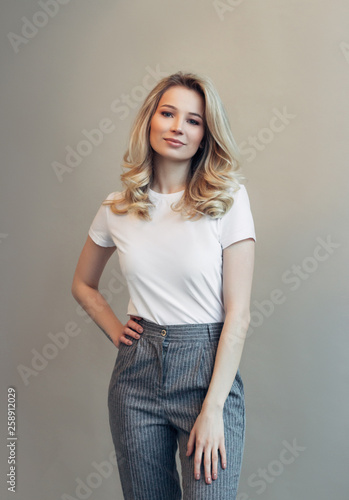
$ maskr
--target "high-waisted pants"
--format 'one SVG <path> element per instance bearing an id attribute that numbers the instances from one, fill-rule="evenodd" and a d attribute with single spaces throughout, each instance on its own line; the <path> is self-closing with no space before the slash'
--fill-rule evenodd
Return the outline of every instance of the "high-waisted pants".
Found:
<path id="1" fill-rule="evenodd" d="M 186 456 L 189 435 L 199 414 L 211 380 L 218 343 L 223 323 L 160 325 L 142 319 L 137 321 L 144 329 L 139 339 L 133 339 L 132 345 L 120 344 L 108 391 L 109 422 L 114 445 L 124 500 L 235 500 L 237 492 L 243 456 L 246 420 L 243 382 L 238 370 L 223 408 L 224 433 L 227 462 L 226 469 L 222 468 L 220 452 L 218 450 L 218 463 L 217 478 L 206 484 L 202 454 L 200 480 L 194 478 L 194 465 L 195 447 L 190 457 Z M 182 485 L 177 470 L 175 458 L 178 446 L 181 465 Z"/>

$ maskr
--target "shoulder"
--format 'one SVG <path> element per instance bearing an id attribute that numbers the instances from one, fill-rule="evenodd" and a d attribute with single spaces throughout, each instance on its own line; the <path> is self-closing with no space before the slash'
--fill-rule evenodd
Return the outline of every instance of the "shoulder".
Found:
<path id="1" fill-rule="evenodd" d="M 110 193 L 109 193 L 104 200 L 103 199 L 102 205 L 106 207 L 117 206 L 117 208 L 122 208 L 122 203 L 124 200 L 124 195 L 125 191 L 115 191 Z"/>
<path id="2" fill-rule="evenodd" d="M 108 194 L 104 201 L 117 201 L 122 199 L 124 194 L 124 191 L 115 191 Z"/>
<path id="3" fill-rule="evenodd" d="M 221 219 L 221 224 L 220 228 L 221 234 L 221 243 L 223 249 L 235 242 L 243 239 L 252 238 L 255 240 L 255 234 L 254 223 L 246 187 L 242 184 L 239 184 L 239 189 L 233 192 L 232 196 L 234 200 L 231 206 Z"/>
<path id="4" fill-rule="evenodd" d="M 234 199 L 237 199 L 243 197 L 247 195 L 247 190 L 244 184 L 239 183 L 237 189 L 233 188 L 231 188 L 230 187 L 229 192 Z"/>
<path id="5" fill-rule="evenodd" d="M 233 211 L 238 207 L 242 207 L 246 206 L 249 207 L 249 198 L 246 187 L 242 184 L 238 184 L 238 188 L 237 189 L 232 187 L 228 189 L 228 192 L 229 198 L 233 199 L 232 200 L 232 204 L 230 208 L 226 213 Z"/>

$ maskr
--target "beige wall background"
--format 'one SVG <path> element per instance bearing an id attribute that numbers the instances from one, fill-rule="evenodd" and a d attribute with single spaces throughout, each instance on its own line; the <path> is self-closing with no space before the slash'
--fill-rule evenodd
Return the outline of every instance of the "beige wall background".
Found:
<path id="1" fill-rule="evenodd" d="M 252 320 L 240 367 L 245 386 L 247 419 L 246 444 L 238 500 L 343 500 L 348 498 L 348 276 L 349 4 L 344 0 L 192 0 L 162 1 L 60 0 L 22 1 L 1 4 L 2 166 L 0 246 L 2 295 L 1 404 L 1 498 L 36 500 L 109 499 L 122 497 L 107 415 L 107 389 L 117 351 L 93 322 L 88 319 L 71 296 L 70 287 L 76 263 L 96 211 L 107 194 L 122 187 L 119 178 L 130 127 L 143 98 L 161 77 L 180 70 L 207 74 L 214 81 L 229 114 L 233 133 L 243 153 L 246 181 L 257 232 L 256 263 L 251 307 Z M 126 321 L 128 295 L 115 254 L 107 264 L 100 287 L 120 320 Z M 7 492 L 8 459 L 6 409 L 8 387 L 16 389 L 16 493 Z"/>

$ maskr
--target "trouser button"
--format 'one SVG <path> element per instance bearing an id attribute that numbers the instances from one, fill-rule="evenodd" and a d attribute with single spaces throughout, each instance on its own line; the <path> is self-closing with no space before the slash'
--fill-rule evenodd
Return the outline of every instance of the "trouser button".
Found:
<path id="1" fill-rule="evenodd" d="M 164 330 L 160 330 L 162 331 L 160 332 L 163 337 L 166 336 L 167 333 L 165 329 L 162 329 Z"/>

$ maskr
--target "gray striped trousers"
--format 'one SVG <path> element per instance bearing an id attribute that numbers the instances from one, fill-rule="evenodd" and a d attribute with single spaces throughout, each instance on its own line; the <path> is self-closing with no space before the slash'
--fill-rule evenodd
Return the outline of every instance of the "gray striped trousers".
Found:
<path id="1" fill-rule="evenodd" d="M 204 466 L 202 461 L 199 481 L 194 478 L 194 462 L 195 448 L 190 457 L 186 456 L 187 444 L 190 432 L 200 412 L 212 375 L 217 347 L 223 323 L 160 325 L 142 319 L 137 321 L 144 329 L 139 340 L 133 339 L 132 345 L 120 344 L 110 381 L 108 393 L 109 422 L 116 455 L 121 484 L 125 500 L 235 500 L 238 487 L 243 456 L 246 420 L 243 382 L 238 370 L 223 409 L 224 428 L 227 463 L 226 469 L 221 468 L 221 457 L 218 450 L 218 477 L 209 484 L 205 482 Z M 182 479 L 181 485 L 175 459 L 178 445 Z"/>

